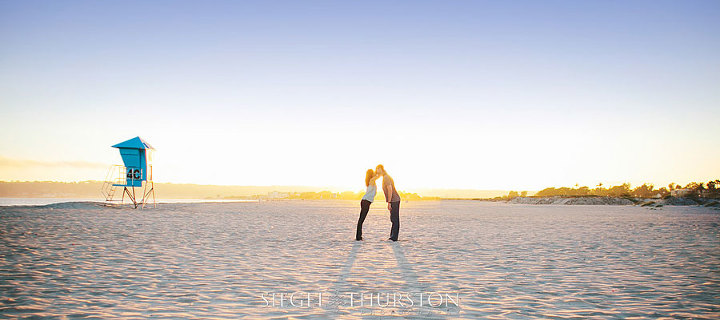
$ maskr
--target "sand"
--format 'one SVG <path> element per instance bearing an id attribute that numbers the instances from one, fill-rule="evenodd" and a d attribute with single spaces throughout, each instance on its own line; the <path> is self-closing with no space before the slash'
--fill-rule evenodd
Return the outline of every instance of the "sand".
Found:
<path id="1" fill-rule="evenodd" d="M 353 241 L 359 203 L 348 201 L 279 201 L 275 202 L 166 204 L 147 210 L 108 208 L 92 203 L 74 203 L 35 207 L 0 207 L 0 318 L 34 317 L 119 319 L 148 318 L 230 319 L 245 318 L 364 318 L 404 317 L 413 318 L 622 318 L 675 317 L 720 318 L 720 215 L 717 210 L 697 207 L 665 207 L 654 210 L 633 206 L 541 206 L 465 201 L 412 202 L 401 204 L 401 242 L 386 242 L 391 224 L 382 202 L 374 204 L 366 221 L 364 242 Z M 321 306 L 303 307 L 266 303 L 271 294 L 311 293 L 311 303 L 316 304 L 316 293 L 324 294 Z M 380 294 L 382 305 L 349 306 L 348 294 Z M 383 306 L 394 292 L 414 300 L 413 304 Z M 430 292 L 431 300 L 420 306 L 417 295 Z M 447 298 L 459 297 L 457 306 Z"/>

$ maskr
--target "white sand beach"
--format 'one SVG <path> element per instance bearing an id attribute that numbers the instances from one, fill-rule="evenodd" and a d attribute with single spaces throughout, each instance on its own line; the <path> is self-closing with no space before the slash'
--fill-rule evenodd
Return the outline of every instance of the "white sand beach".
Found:
<path id="1" fill-rule="evenodd" d="M 353 201 L 280 201 L 276 202 L 162 204 L 156 209 L 135 210 L 103 207 L 93 203 L 70 203 L 45 206 L 0 207 L 0 318 L 22 318 L 26 317 L 120 319 L 164 318 L 212 319 L 263 318 L 324 318 L 371 319 L 387 317 L 429 318 L 644 318 L 669 317 L 720 318 L 720 215 L 717 210 L 697 207 L 666 207 L 654 210 L 632 206 L 541 206 L 465 201 L 410 202 L 402 204 L 400 242 L 386 242 L 391 224 L 383 202 L 374 204 L 365 223 L 364 242 L 353 241 L 359 205 Z M 312 293 L 310 308 L 266 301 L 272 293 Z M 431 294 L 429 302 L 386 306 L 386 295 L 401 292 L 414 297 L 423 292 Z M 350 306 L 347 293 L 381 294 L 381 305 Z M 320 307 L 315 299 L 316 292 L 324 295 Z M 457 305 L 447 302 L 447 297 L 459 297 Z"/>

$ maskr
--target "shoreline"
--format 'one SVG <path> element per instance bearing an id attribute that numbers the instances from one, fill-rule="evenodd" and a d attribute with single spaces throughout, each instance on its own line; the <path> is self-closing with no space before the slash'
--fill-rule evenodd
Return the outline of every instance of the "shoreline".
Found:
<path id="1" fill-rule="evenodd" d="M 426 199 L 414 200 L 403 200 L 403 202 L 466 201 L 496 202 L 510 204 L 533 205 L 601 205 L 624 206 L 635 206 L 651 208 L 660 208 L 666 206 L 682 206 L 705 207 L 720 210 L 720 199 L 706 198 L 679 197 L 651 198 L 621 197 L 586 196 L 562 196 L 540 197 L 529 196 L 527 197 L 517 197 L 510 199 L 457 198 Z M 75 198 L 0 198 L 0 207 L 16 207 L 20 206 L 41 207 L 61 204 L 84 203 L 92 203 L 105 206 L 106 202 L 101 199 Z M 242 199 L 158 199 L 157 204 L 219 203 L 254 202 L 287 202 L 326 201 L 355 201 L 344 199 L 257 199 L 252 200 Z"/>

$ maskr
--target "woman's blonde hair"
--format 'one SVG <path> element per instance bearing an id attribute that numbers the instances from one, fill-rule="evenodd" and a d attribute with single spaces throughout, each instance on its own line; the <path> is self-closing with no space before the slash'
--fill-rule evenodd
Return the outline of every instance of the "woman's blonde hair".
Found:
<path id="1" fill-rule="evenodd" d="M 369 186 L 370 181 L 373 177 L 375 174 L 375 173 L 372 169 L 368 169 L 366 172 L 366 176 L 365 180 L 366 186 Z"/>

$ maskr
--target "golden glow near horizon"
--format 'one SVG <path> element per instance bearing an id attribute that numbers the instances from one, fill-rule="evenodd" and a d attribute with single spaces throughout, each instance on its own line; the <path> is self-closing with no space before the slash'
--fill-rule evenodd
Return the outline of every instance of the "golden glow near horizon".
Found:
<path id="1" fill-rule="evenodd" d="M 720 46 L 718 4 L 664 4 L 588 2 L 526 5 L 473 3 L 462 4 L 397 2 L 380 11 L 372 4 L 338 2 L 321 10 L 309 5 L 273 5 L 250 1 L 207 4 L 195 2 L 172 6 L 147 1 L 131 5 L 71 3 L 38 5 L 15 2 L 2 4 L 0 39 L 0 180 L 103 180 L 108 165 L 121 163 L 113 144 L 139 135 L 155 146 L 154 179 L 159 182 L 231 185 L 305 185 L 357 191 L 363 188 L 364 170 L 383 163 L 401 191 L 429 188 L 536 190 L 551 186 L 654 183 L 657 187 L 720 178 Z M 626 12 L 644 12 L 641 18 Z"/>
<path id="2" fill-rule="evenodd" d="M 541 128 L 521 120 L 502 122 L 500 126 L 488 123 L 475 127 L 458 119 L 432 131 L 424 131 L 431 124 L 425 123 L 384 128 L 384 122 L 307 127 L 283 122 L 271 127 L 273 117 L 260 122 L 269 125 L 236 127 L 222 116 L 215 119 L 202 119 L 206 132 L 191 132 L 156 126 L 149 130 L 136 126 L 135 131 L 158 149 L 154 160 L 155 180 L 161 182 L 231 185 L 296 185 L 328 187 L 339 190 L 358 190 L 363 188 L 364 171 L 382 162 L 402 189 L 441 188 L 520 190 L 538 190 L 548 186 L 562 186 L 631 183 L 635 185 L 645 182 L 655 183 L 659 187 L 671 182 L 707 181 L 720 175 L 715 161 L 720 158 L 716 148 L 708 149 L 703 146 L 713 143 L 696 136 L 678 139 L 671 134 L 661 136 L 662 143 L 650 141 L 635 143 L 643 135 L 631 126 L 615 135 L 597 133 L 593 130 L 575 130 L 570 126 Z M 110 145 L 131 137 L 113 132 L 85 138 L 82 144 L 72 143 L 21 147 L 15 150 L 26 159 L 40 159 L 31 161 L 13 160 L 7 157 L 0 159 L 0 180 L 103 180 L 107 165 L 120 162 L 119 154 Z M 67 141 L 82 139 L 85 131 L 103 132 L 102 127 L 90 125 L 74 132 L 65 131 Z M 574 126 L 595 126 L 597 130 L 602 125 L 585 122 Z M 684 152 L 667 152 L 682 147 Z"/>

